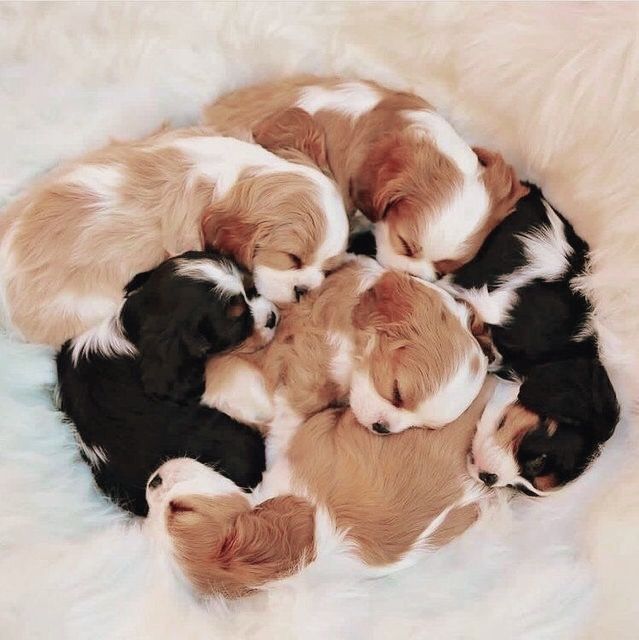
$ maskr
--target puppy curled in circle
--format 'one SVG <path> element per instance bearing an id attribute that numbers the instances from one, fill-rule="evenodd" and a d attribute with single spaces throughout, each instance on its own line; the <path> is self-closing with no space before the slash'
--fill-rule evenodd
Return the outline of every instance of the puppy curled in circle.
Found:
<path id="1" fill-rule="evenodd" d="M 215 252 L 188 252 L 165 262 L 153 270 L 138 275 L 129 283 L 119 313 L 63 346 L 57 357 L 58 386 L 57 393 L 60 408 L 67 415 L 83 457 L 89 464 L 99 488 L 122 507 L 140 515 L 146 514 L 145 486 L 149 473 L 165 460 L 176 456 L 189 455 L 211 465 L 242 487 L 253 487 L 259 482 L 265 464 L 263 439 L 255 430 L 234 420 L 220 412 L 199 404 L 204 388 L 204 371 L 207 358 L 242 343 L 246 349 L 259 349 L 272 339 L 278 317 L 275 307 L 256 293 L 250 275 L 241 272 L 232 261 Z"/>
<path id="2" fill-rule="evenodd" d="M 309 293 L 299 304 L 284 309 L 275 339 L 262 351 L 246 354 L 236 350 L 212 359 L 207 368 L 204 402 L 244 422 L 254 424 L 273 435 L 273 443 L 281 435 L 284 439 L 309 416 L 327 407 L 350 404 L 357 420 L 367 428 L 378 433 L 396 433 L 411 427 L 439 428 L 454 420 L 468 407 L 479 392 L 486 376 L 488 360 L 473 334 L 474 321 L 467 305 L 458 303 L 447 293 L 434 285 L 402 272 L 386 269 L 370 258 L 360 257 L 351 261 L 329 276 L 319 288 Z M 253 389 L 250 397 L 245 393 L 248 388 Z"/>
<path id="3" fill-rule="evenodd" d="M 375 226 L 377 257 L 385 266 L 405 271 L 428 280 L 434 280 L 437 272 L 449 273 L 472 258 L 489 232 L 512 211 L 518 199 L 528 192 L 499 154 L 480 148 L 471 149 L 444 118 L 426 101 L 414 94 L 395 91 L 372 82 L 308 76 L 299 76 L 242 89 L 221 97 L 204 110 L 203 121 L 226 133 L 250 138 L 267 148 L 284 156 L 293 149 L 305 152 L 324 172 L 334 175 L 350 214 L 359 209 Z"/>
<path id="4" fill-rule="evenodd" d="M 529 495 L 541 496 L 577 478 L 598 454 L 602 446 L 611 436 L 619 419 L 619 408 L 615 392 L 604 368 L 597 358 L 576 358 L 537 365 L 531 368 L 522 383 L 500 380 L 479 423 L 469 458 L 470 474 L 487 485 L 496 487 L 511 486 Z"/>
<path id="5" fill-rule="evenodd" d="M 139 141 L 117 142 L 57 168 L 10 205 L 0 218 L 0 286 L 11 327 L 26 340 L 58 346 L 116 313 L 124 285 L 136 274 L 154 268 L 168 257 L 213 246 L 253 273 L 258 292 L 277 304 L 293 302 L 323 281 L 325 271 L 335 268 L 343 258 L 349 226 L 342 200 L 334 182 L 308 163 L 285 160 L 259 146 L 217 134 L 208 127 L 159 132 Z"/>
<path id="6" fill-rule="evenodd" d="M 152 474 L 146 487 L 150 513 L 144 525 L 160 550 L 175 564 L 200 596 L 239 597 L 295 574 L 312 565 L 315 576 L 375 578 L 413 564 L 426 553 L 433 552 L 463 534 L 492 502 L 492 492 L 468 476 L 465 460 L 475 426 L 490 391 L 490 381 L 466 411 L 444 430 L 411 429 L 391 438 L 380 438 L 359 425 L 351 408 L 328 409 L 311 417 L 295 432 L 279 460 L 265 474 L 262 483 L 250 494 L 243 493 L 228 479 L 196 461 L 182 458 L 169 461 Z"/>

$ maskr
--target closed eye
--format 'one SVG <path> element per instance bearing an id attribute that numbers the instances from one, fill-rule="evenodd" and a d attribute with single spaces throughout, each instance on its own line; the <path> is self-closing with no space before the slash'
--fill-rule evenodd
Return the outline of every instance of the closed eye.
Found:
<path id="1" fill-rule="evenodd" d="M 403 250 L 406 257 L 413 257 L 414 255 L 414 251 L 410 246 L 407 241 L 406 241 L 400 236 L 397 237 L 402 245 Z"/>
<path id="2" fill-rule="evenodd" d="M 504 415 L 500 421 L 499 426 L 498 424 L 497 430 L 500 430 L 505 424 L 506 418 Z"/>
<path id="3" fill-rule="evenodd" d="M 300 258 L 297 255 L 289 253 L 288 256 L 293 264 L 294 269 L 300 269 L 302 266 L 302 262 Z"/>
<path id="4" fill-rule="evenodd" d="M 396 408 L 400 408 L 403 404 L 403 400 L 400 392 L 397 379 L 396 381 L 395 379 L 393 387 L 393 398 L 392 403 Z"/>

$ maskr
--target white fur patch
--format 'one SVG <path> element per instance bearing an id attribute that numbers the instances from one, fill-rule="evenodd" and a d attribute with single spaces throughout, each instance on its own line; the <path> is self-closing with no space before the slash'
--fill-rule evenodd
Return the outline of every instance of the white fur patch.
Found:
<path id="1" fill-rule="evenodd" d="M 429 136 L 441 152 L 447 156 L 459 169 L 464 174 L 476 174 L 479 169 L 479 162 L 477 157 L 470 147 L 461 137 L 447 120 L 435 111 L 425 109 L 416 111 L 406 111 L 402 114 L 415 126 L 413 128 Z"/>
<path id="2" fill-rule="evenodd" d="M 81 357 L 86 357 L 93 353 L 97 353 L 108 358 L 119 356 L 133 356 L 137 355 L 137 349 L 124 335 L 120 320 L 120 310 L 116 315 L 105 319 L 98 325 L 86 331 L 72 341 L 71 346 L 72 363 L 76 365 Z"/>
<path id="3" fill-rule="evenodd" d="M 326 335 L 326 341 L 334 351 L 330 364 L 330 374 L 337 384 L 343 387 L 348 387 L 352 375 L 353 363 L 353 354 L 354 346 L 352 341 L 346 335 L 339 333 L 333 332 Z"/>
<path id="4" fill-rule="evenodd" d="M 308 87 L 303 90 L 300 98 L 295 105 L 312 115 L 321 110 L 332 110 L 353 118 L 357 118 L 373 109 L 381 101 L 381 96 L 377 90 L 361 82 L 346 82 L 329 89 L 317 86 Z"/>
<path id="5" fill-rule="evenodd" d="M 107 165 L 85 164 L 75 169 L 61 178 L 64 182 L 76 184 L 80 185 L 88 190 L 97 196 L 106 209 L 117 205 L 118 192 L 124 182 L 124 174 L 117 166 Z"/>
<path id="6" fill-rule="evenodd" d="M 244 288 L 241 275 L 237 268 L 232 262 L 225 260 L 216 260 L 206 259 L 196 260 L 180 259 L 176 261 L 175 273 L 179 276 L 188 277 L 192 279 L 211 283 L 216 293 L 230 297 L 234 295 L 244 294 Z"/>
<path id="7" fill-rule="evenodd" d="M 376 260 L 366 256 L 358 256 L 354 259 L 363 267 L 359 271 L 359 281 L 357 291 L 359 296 L 369 289 L 373 287 L 386 271 Z"/>

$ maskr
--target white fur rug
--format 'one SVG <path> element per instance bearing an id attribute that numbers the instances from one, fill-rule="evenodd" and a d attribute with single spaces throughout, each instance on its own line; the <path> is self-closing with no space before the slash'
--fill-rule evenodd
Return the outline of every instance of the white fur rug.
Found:
<path id="1" fill-rule="evenodd" d="M 639 75 L 638 5 L 556 4 L 238 4 L 5 4 L 0 4 L 0 206 L 37 175 L 60 160 L 115 136 L 136 136 L 154 128 L 167 118 L 174 123 L 193 122 L 202 103 L 220 92 L 254 80 L 299 71 L 356 74 L 420 92 L 436 104 L 470 140 L 498 149 L 526 176 L 542 184 L 550 200 L 571 219 L 595 250 L 594 272 L 585 284 L 595 300 L 605 354 L 627 415 L 593 470 L 556 496 L 537 501 L 518 497 L 493 521 L 485 521 L 455 543 L 410 570 L 364 584 L 353 584 L 347 575 L 336 584 L 316 584 L 309 575 L 240 602 L 203 605 L 192 600 L 159 566 L 144 536 L 99 497 L 49 396 L 54 377 L 50 352 L 0 336 L 0 635 L 10 640 L 228 638 L 358 638 L 499 639 L 636 638 L 639 561 L 639 477 L 635 399 L 639 397 L 639 111 L 636 106 Z"/>

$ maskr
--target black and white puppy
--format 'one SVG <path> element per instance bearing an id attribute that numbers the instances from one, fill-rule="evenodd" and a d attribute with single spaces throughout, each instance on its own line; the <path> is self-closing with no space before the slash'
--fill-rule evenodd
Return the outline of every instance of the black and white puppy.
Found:
<path id="1" fill-rule="evenodd" d="M 613 432 L 620 415 L 616 395 L 598 355 L 597 339 L 592 324 L 592 305 L 579 289 L 577 280 L 587 272 L 589 248 L 564 218 L 550 207 L 537 187 L 530 185 L 530 193 L 519 201 L 515 212 L 508 217 L 490 234 L 474 259 L 439 282 L 452 293 L 471 304 L 486 323 L 501 361 L 498 375 L 516 382 L 500 382 L 475 436 L 470 461 L 470 472 L 490 486 L 512 485 L 539 496 L 578 477 Z"/>
<path id="2" fill-rule="evenodd" d="M 512 486 L 530 495 L 543 495 L 566 484 L 580 475 L 597 455 L 601 447 L 611 436 L 619 419 L 619 408 L 616 396 L 605 369 L 597 358 L 575 358 L 552 361 L 531 367 L 522 382 L 500 379 L 478 425 L 469 456 L 469 468 L 471 475 L 489 486 Z"/>
<path id="3" fill-rule="evenodd" d="M 89 464 L 100 489 L 120 505 L 138 515 L 146 515 L 145 486 L 150 473 L 167 459 L 187 455 L 212 466 L 242 487 L 252 487 L 259 483 L 265 464 L 263 439 L 255 430 L 199 403 L 204 387 L 204 366 L 210 356 L 250 339 L 258 349 L 272 339 L 278 315 L 271 303 L 256 294 L 249 277 L 241 272 L 233 262 L 214 252 L 189 252 L 165 262 L 154 270 L 137 275 L 127 286 L 119 314 L 102 325 L 65 344 L 57 357 L 59 405 L 73 424 L 81 452 Z"/>

